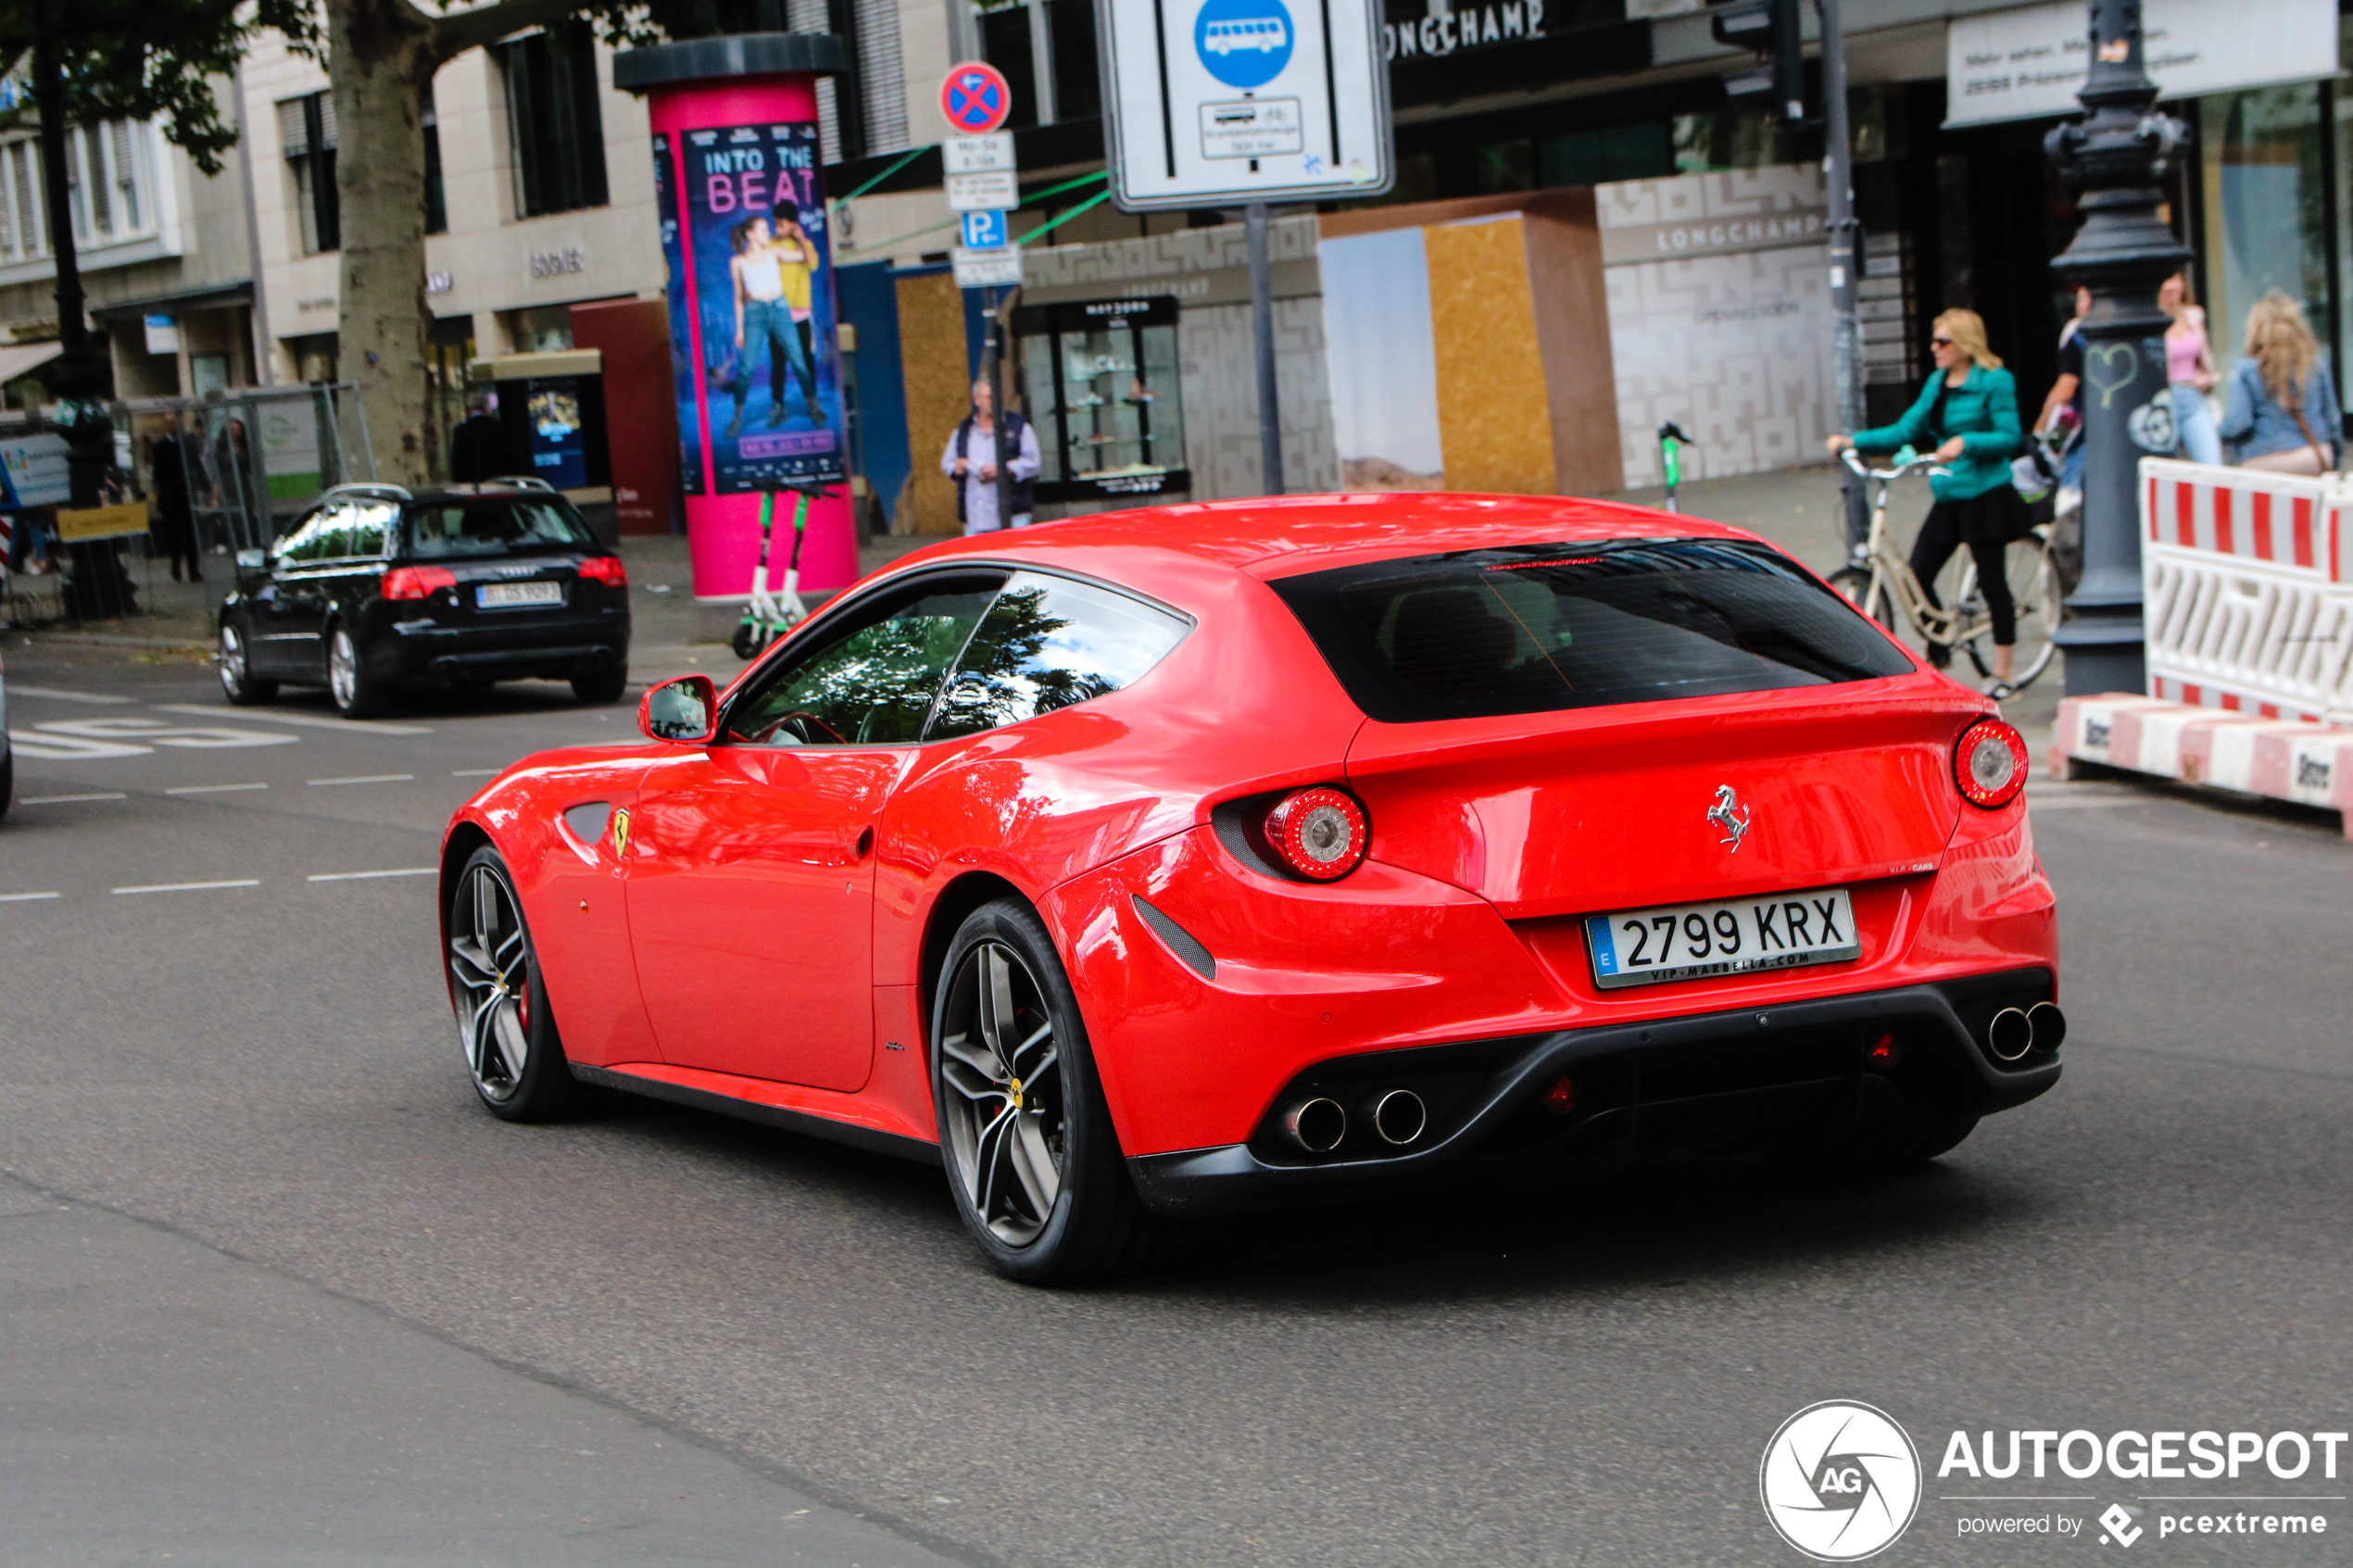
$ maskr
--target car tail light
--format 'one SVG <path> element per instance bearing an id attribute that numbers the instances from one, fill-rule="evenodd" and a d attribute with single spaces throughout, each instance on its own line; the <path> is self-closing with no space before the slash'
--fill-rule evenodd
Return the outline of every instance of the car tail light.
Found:
<path id="1" fill-rule="evenodd" d="M 2028 751 L 2020 733 L 2000 719 L 1985 718 L 1970 725 L 1960 736 L 1954 754 L 1954 777 L 1960 794 L 1973 805 L 1988 809 L 2000 809 L 2017 798 L 2022 790 L 2028 776 Z"/>
<path id="2" fill-rule="evenodd" d="M 614 587 L 627 587 L 628 580 L 624 563 L 620 558 L 612 556 L 591 557 L 582 561 L 578 569 L 578 576 L 583 579 L 598 582 Z"/>
<path id="3" fill-rule="evenodd" d="M 1331 881 L 1346 875 L 1364 859 L 1368 842 L 1367 823 L 1361 806 L 1347 793 L 1326 785 L 1295 790 L 1275 806 L 1265 821 L 1265 837 L 1284 864 L 1303 876 L 1319 881 Z"/>
<path id="4" fill-rule="evenodd" d="M 1575 1110 L 1577 1104 L 1577 1088 L 1573 1079 L 1565 1075 L 1554 1082 L 1546 1091 L 1541 1101 L 1545 1112 L 1554 1116 L 1567 1116 Z"/>
<path id="5" fill-rule="evenodd" d="M 455 589 L 457 581 L 452 570 L 437 567 L 401 566 L 394 568 L 386 573 L 383 583 L 382 597 L 390 600 L 422 600 L 440 589 Z"/>

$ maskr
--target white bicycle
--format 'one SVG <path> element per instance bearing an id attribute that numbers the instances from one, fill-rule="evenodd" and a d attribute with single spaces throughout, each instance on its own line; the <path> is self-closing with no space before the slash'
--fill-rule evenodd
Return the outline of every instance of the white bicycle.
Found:
<path id="1" fill-rule="evenodd" d="M 1890 631 L 1900 633 L 1899 613 L 1926 643 L 1961 648 L 1982 679 L 1994 677 L 1993 620 L 1981 591 L 1974 558 L 1966 551 L 1959 552 L 1960 576 L 1954 592 L 1943 605 L 1935 604 L 1890 538 L 1886 516 L 1894 482 L 1920 470 L 1932 472 L 1933 457 L 1897 453 L 1893 467 L 1869 470 L 1850 447 L 1842 459 L 1871 484 L 1871 524 L 1865 550 L 1853 563 L 1829 575 L 1831 584 Z M 2055 633 L 2065 614 L 2062 589 L 2050 556 L 2047 526 L 2038 526 L 2006 547 L 2006 575 L 2016 611 L 2014 669 L 2005 684 L 2009 693 L 2022 690 L 2048 668 L 2056 652 Z"/>

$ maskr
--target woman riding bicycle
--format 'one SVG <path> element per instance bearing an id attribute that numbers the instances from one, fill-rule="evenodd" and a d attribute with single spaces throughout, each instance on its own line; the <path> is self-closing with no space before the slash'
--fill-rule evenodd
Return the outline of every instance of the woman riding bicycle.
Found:
<path id="1" fill-rule="evenodd" d="M 2004 567 L 2007 546 L 2030 532 L 2031 521 L 2011 482 L 2010 462 L 2023 447 L 2014 380 L 1987 345 L 1983 321 L 1974 311 L 1954 308 L 1935 318 L 1931 343 L 1937 369 L 1908 412 L 1890 426 L 1829 437 L 1833 456 L 1849 447 L 1865 454 L 1932 446 L 1931 505 L 1911 552 L 1909 565 L 1931 606 L 1937 605 L 1933 579 L 1957 549 L 1966 544 L 1976 563 L 1979 584 L 1994 626 L 1995 694 L 2007 696 L 2014 667 L 2017 614 Z M 1927 656 L 1939 669 L 1950 662 L 1951 647 L 1931 641 Z"/>

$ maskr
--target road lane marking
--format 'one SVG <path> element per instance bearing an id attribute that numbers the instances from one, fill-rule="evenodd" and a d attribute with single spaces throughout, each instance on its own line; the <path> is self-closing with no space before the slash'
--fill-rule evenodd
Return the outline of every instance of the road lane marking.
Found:
<path id="1" fill-rule="evenodd" d="M 331 720 L 313 715 L 273 711 L 267 712 L 194 704 L 152 704 L 157 711 L 199 715 L 214 719 L 231 716 L 258 722 L 321 729 L 344 733 L 404 735 L 434 734 L 430 726 L 368 721 Z"/>
<path id="2" fill-rule="evenodd" d="M 14 684 L 7 688 L 17 696 L 42 699 L 107 705 L 130 704 L 137 699 L 122 696 L 90 693 L 31 684 Z"/>
<path id="3" fill-rule="evenodd" d="M 55 899 L 62 896 L 57 892 L 52 891 L 34 892 L 0 895 L 0 903 L 6 903 Z"/>
<path id="4" fill-rule="evenodd" d="M 128 798 L 124 793 L 104 793 L 77 794 L 44 797 L 21 797 L 17 800 L 19 805 L 28 806 L 92 801 L 121 800 Z"/>
<path id="5" fill-rule="evenodd" d="M 308 781 L 310 786 L 327 786 L 374 784 L 395 782 L 412 782 L 416 776 L 410 773 L 367 775 L 315 779 Z"/>
<path id="6" fill-rule="evenodd" d="M 476 777 L 494 776 L 505 771 L 501 768 L 452 769 L 451 777 Z"/>
<path id="7" fill-rule="evenodd" d="M 267 783 L 249 783 L 168 787 L 163 793 L 168 796 L 186 796 L 258 790 L 266 790 L 269 786 Z"/>
<path id="8" fill-rule="evenodd" d="M 311 883 L 321 883 L 434 875 L 439 872 L 437 867 L 422 867 L 371 871 L 311 874 L 305 879 Z"/>
<path id="9" fill-rule="evenodd" d="M 233 879 L 175 884 L 124 886 L 112 888 L 110 892 L 115 895 L 137 895 L 189 891 L 240 888 L 259 885 L 258 879 Z"/>

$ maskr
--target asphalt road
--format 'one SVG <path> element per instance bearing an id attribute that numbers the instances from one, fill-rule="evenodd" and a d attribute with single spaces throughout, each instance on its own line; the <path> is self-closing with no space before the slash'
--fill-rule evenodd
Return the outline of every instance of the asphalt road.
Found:
<path id="1" fill-rule="evenodd" d="M 1933 1473 L 1950 1431 L 2353 1428 L 2352 1068 L 2343 1007 L 2353 856 L 2330 823 L 2118 784 L 2035 787 L 2037 836 L 2061 899 L 2070 1071 L 2053 1096 L 1999 1118 L 1933 1169 L 1876 1184 L 1799 1181 L 1733 1162 L 1642 1171 L 1558 1197 L 1496 1196 L 1227 1222 L 1161 1274 L 1082 1292 L 1029 1291 L 988 1273 L 960 1232 L 936 1171 L 659 1106 L 555 1129 L 506 1127 L 472 1102 L 442 997 L 428 877 L 395 874 L 432 866 L 439 824 L 484 771 L 545 744 L 628 734 L 631 716 L 530 686 L 347 727 L 315 702 L 220 709 L 202 671 L 7 648 L 13 728 L 63 757 L 19 756 L 18 805 L 0 835 L 0 1562 L 909 1562 L 1071 1564 L 1793 1563 L 1757 1503 L 1758 1456 L 1783 1419 L 1817 1399 L 1868 1399 L 1905 1424 L 1931 1467 L 1919 1520 L 1881 1562 L 1995 1563 L 2114 1556 L 2095 1538 L 1961 1538 L 1961 1518 L 2144 1510 L 2136 1556 L 2191 1563 L 2344 1562 L 2353 1480 L 1971 1484 Z M 2328 1537 L 2158 1538 L 2154 1522 L 2183 1494 L 2316 1498 Z"/>

